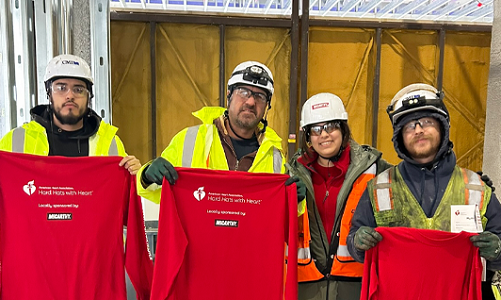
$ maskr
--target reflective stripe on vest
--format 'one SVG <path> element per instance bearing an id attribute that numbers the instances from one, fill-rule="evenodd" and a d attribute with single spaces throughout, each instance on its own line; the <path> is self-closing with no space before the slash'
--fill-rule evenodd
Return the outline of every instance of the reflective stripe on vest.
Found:
<path id="1" fill-rule="evenodd" d="M 355 210 L 362 195 L 366 188 L 368 182 L 376 177 L 377 167 L 376 163 L 373 163 L 370 167 L 361 174 L 353 184 L 352 190 L 349 195 L 346 201 L 339 231 L 339 241 L 337 251 L 333 261 L 333 264 L 331 268 L 331 275 L 335 276 L 352 277 L 362 277 L 363 273 L 363 264 L 356 262 L 349 252 L 347 245 L 347 239 L 351 225 L 352 220 Z"/>
<path id="2" fill-rule="evenodd" d="M 276 173 L 280 174 L 281 173 L 282 165 L 282 156 L 280 150 L 274 147 L 273 150 L 273 172 Z"/>
<path id="3" fill-rule="evenodd" d="M 188 128 L 185 136 L 183 148 L 182 159 L 182 167 L 191 167 L 194 151 L 195 144 L 198 132 L 200 125 L 196 125 L 198 126 L 193 126 Z"/>
<path id="4" fill-rule="evenodd" d="M 108 156 L 117 156 L 119 155 L 118 150 L 117 142 L 116 141 L 116 137 L 113 137 L 109 148 L 108 151 Z"/>
<path id="5" fill-rule="evenodd" d="M 339 234 L 339 242 L 336 254 L 334 258 L 330 272 L 332 276 L 355 277 L 361 277 L 363 274 L 363 264 L 356 262 L 351 256 L 348 250 L 347 243 L 347 238 L 354 212 L 362 194 L 365 190 L 368 182 L 376 176 L 377 168 L 376 162 L 374 163 L 358 177 L 353 184 L 352 189 L 346 200 L 344 211 L 342 216 Z M 325 277 L 316 267 L 311 254 L 310 247 L 311 235 L 309 225 L 308 213 L 304 213 L 299 219 L 298 261 L 298 282 L 315 281 Z"/>
<path id="6" fill-rule="evenodd" d="M 391 180 L 393 169 L 392 167 L 377 176 L 375 185 L 374 186 L 374 198 L 376 205 L 376 211 L 384 211 L 394 209 L 394 204 L 393 195 L 391 187 Z M 480 176 L 471 170 L 460 168 L 462 173 L 465 186 L 465 205 L 478 205 L 479 208 L 483 207 L 484 193 L 484 182 L 480 180 Z"/>
<path id="7" fill-rule="evenodd" d="M 359 176 L 353 185 L 359 193 L 355 194 L 353 190 L 352 191 L 347 199 L 341 223 L 340 236 L 340 241 L 337 252 L 337 255 L 342 261 L 347 260 L 354 260 L 349 253 L 346 241 L 349 231 L 354 212 L 362 194 L 366 190 L 367 182 L 373 179 L 376 175 L 377 167 L 374 162 L 366 171 Z"/>
<path id="8" fill-rule="evenodd" d="M 24 153 L 25 133 L 25 129 L 21 127 L 18 127 L 13 130 L 12 137 L 12 152 L 20 153 Z"/>
<path id="9" fill-rule="evenodd" d="M 484 191 L 484 182 L 480 178 L 478 174 L 472 171 L 467 169 L 461 168 L 462 173 L 466 188 L 465 191 L 465 204 L 472 205 L 478 205 L 479 208 L 483 207 Z"/>
<path id="10" fill-rule="evenodd" d="M 311 234 L 309 228 L 309 223 L 308 212 L 307 210 L 299 217 L 298 222 L 299 233 L 298 231 L 298 281 L 301 282 L 320 280 L 325 276 L 320 272 L 319 272 L 311 256 L 310 245 L 311 238 Z"/>
<path id="11" fill-rule="evenodd" d="M 393 196 L 391 190 L 391 185 L 392 167 L 379 174 L 376 178 L 374 186 L 374 197 L 376 204 L 376 211 L 384 211 L 389 210 L 394 208 Z"/>

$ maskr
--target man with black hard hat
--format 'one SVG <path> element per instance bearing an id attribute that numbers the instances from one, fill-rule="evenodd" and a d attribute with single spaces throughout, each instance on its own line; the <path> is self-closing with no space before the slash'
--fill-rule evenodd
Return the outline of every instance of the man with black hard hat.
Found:
<path id="1" fill-rule="evenodd" d="M 481 177 L 474 172 L 456 165 L 456 156 L 453 150 L 453 143 L 449 140 L 450 126 L 450 119 L 448 111 L 443 102 L 443 94 L 430 85 L 420 83 L 409 85 L 398 92 L 393 99 L 387 111 L 392 122 L 394 131 L 392 140 L 397 154 L 404 160 L 396 166 L 389 169 L 369 183 L 356 209 L 347 241 L 349 251 L 357 261 L 363 262 L 365 251 L 370 249 L 383 239 L 382 235 L 376 231 L 374 227 L 405 227 L 451 231 L 451 205 L 477 205 L 484 231 L 469 238 L 473 245 L 479 248 L 480 256 L 487 260 L 487 270 L 501 270 L 501 205 L 491 188 L 483 182 Z"/>

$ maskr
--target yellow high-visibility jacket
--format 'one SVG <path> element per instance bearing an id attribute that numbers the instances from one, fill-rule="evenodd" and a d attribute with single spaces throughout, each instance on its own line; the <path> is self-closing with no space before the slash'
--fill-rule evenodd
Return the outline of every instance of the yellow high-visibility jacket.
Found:
<path id="1" fill-rule="evenodd" d="M 166 149 L 162 152 L 161 156 L 170 162 L 174 167 L 187 167 L 220 170 L 229 170 L 226 157 L 216 125 L 214 125 L 214 120 L 222 116 L 226 109 L 221 107 L 205 107 L 200 110 L 193 113 L 193 115 L 200 119 L 202 124 L 186 128 L 175 135 Z M 281 139 L 271 128 L 267 127 L 252 165 L 248 171 L 251 172 L 274 173 L 285 173 L 285 158 L 282 150 Z M 150 165 L 151 161 L 141 167 L 137 175 L 137 186 L 139 195 L 156 203 L 160 203 L 161 186 L 153 183 L 145 189 L 141 182 L 142 173 L 146 167 Z"/>
<path id="2" fill-rule="evenodd" d="M 49 144 L 45 128 L 35 120 L 9 131 L 0 141 L 0 150 L 12 152 L 22 153 L 47 156 L 49 153 Z M 89 138 L 89 156 L 121 156 L 123 157 L 127 155 L 122 142 L 116 134 L 118 128 L 101 121 L 97 132 Z"/>

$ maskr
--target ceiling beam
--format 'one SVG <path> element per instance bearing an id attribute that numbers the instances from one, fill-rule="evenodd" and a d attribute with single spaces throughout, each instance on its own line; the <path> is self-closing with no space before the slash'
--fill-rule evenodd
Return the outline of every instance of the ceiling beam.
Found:
<path id="1" fill-rule="evenodd" d="M 374 9 L 375 11 L 376 9 L 376 7 L 385 0 L 372 0 L 372 1 L 367 3 L 359 8 L 359 12 L 361 13 L 359 17 L 361 18 L 365 16 L 367 14 Z M 377 13 L 376 10 L 375 13 Z"/>
<path id="2" fill-rule="evenodd" d="M 364 0 L 354 0 L 350 3 L 349 1 L 345 1 L 343 4 L 343 5 L 340 10 L 340 12 L 343 12 L 341 16 L 343 17 L 347 14 L 354 8 L 362 2 Z"/>
<path id="3" fill-rule="evenodd" d="M 376 17 L 381 18 L 382 18 L 391 11 L 395 9 L 403 3 L 398 1 L 394 1 L 392 2 L 388 4 L 380 11 L 377 13 L 380 13 L 380 15 Z"/>
<path id="4" fill-rule="evenodd" d="M 421 19 L 427 15 L 431 13 L 435 10 L 449 3 L 449 0 L 438 0 L 433 2 L 428 5 L 419 13 L 419 18 L 418 16 L 417 20 Z"/>
<path id="5" fill-rule="evenodd" d="M 415 0 L 413 1 L 401 9 L 403 10 L 398 13 L 399 17 L 396 19 L 400 19 L 405 18 L 405 15 L 412 12 L 418 8 L 424 5 L 429 0 Z"/>
<path id="6" fill-rule="evenodd" d="M 458 10 L 458 14 L 451 15 L 453 16 L 452 21 L 456 21 L 469 14 L 478 10 L 480 10 L 484 7 L 482 6 L 485 5 L 487 5 L 493 2 L 492 0 L 488 1 L 485 1 L 484 4 L 481 6 L 476 5 L 478 4 L 471 4 L 467 7 L 466 8 L 459 11 Z"/>
<path id="7" fill-rule="evenodd" d="M 339 0 L 329 0 L 322 9 L 321 11 L 323 12 L 322 16 L 324 16 L 336 5 L 341 1 Z"/>

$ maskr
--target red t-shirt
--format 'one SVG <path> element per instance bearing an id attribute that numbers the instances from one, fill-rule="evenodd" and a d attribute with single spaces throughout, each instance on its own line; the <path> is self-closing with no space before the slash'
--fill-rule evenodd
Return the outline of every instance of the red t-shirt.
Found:
<path id="1" fill-rule="evenodd" d="M 0 246 L 1 268 L 0 295 L 2 300 L 39 299 L 86 299 L 126 299 L 124 264 L 140 299 L 149 299 L 152 265 L 147 247 L 140 198 L 136 195 L 135 180 L 123 167 L 118 167 L 121 157 L 89 157 L 73 158 L 53 156 L 48 157 L 4 152 L 0 151 Z M 124 255 L 123 225 L 127 225 L 127 235 L 126 250 Z"/>
<path id="2" fill-rule="evenodd" d="M 197 169 L 177 168 L 179 178 L 173 186 L 164 180 L 161 201 L 158 235 L 152 291 L 152 299 L 159 300 L 245 300 L 249 299 L 297 300 L 297 201 L 295 184 L 285 188 L 286 175 L 252 173 L 233 171 L 220 171 Z M 285 245 L 284 241 L 288 241 L 288 264 L 285 272 L 284 265 Z M 284 280 L 286 282 L 284 299 Z"/>
<path id="3" fill-rule="evenodd" d="M 481 284 L 482 266 L 478 250 L 469 239 L 475 233 L 452 233 L 443 231 L 395 227 L 391 228 L 379 227 L 375 229 L 382 235 L 383 240 L 365 253 L 364 274 L 362 284 L 361 300 L 396 300 L 400 299 L 411 300 L 415 299 L 438 300 L 481 300 Z"/>

